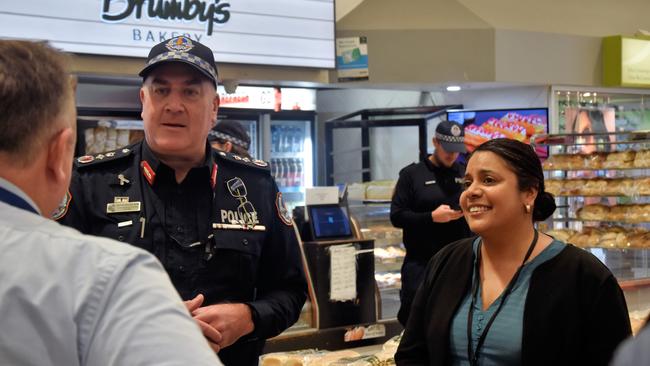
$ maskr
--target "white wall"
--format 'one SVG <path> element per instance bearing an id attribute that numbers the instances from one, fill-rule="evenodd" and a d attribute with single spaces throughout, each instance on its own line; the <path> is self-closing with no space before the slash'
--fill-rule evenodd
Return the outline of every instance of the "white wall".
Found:
<path id="1" fill-rule="evenodd" d="M 340 90 L 325 90 L 317 92 L 318 135 L 325 137 L 324 122 L 330 119 L 335 118 L 363 109 L 408 107 L 419 106 L 421 93 L 417 91 L 374 90 L 364 89 L 342 89 Z M 370 155 L 372 179 L 396 179 L 400 168 L 410 163 L 417 160 L 418 150 L 417 139 L 417 129 L 389 128 L 382 128 L 373 130 L 370 136 Z M 338 131 L 334 136 L 334 150 L 348 150 L 361 148 L 361 138 L 360 129 L 350 130 L 346 129 Z M 334 161 L 334 173 L 361 170 L 361 152 L 351 152 L 339 155 Z M 324 138 L 319 138 L 317 152 L 320 158 L 319 165 L 319 184 L 325 184 L 325 153 Z M 348 183 L 361 181 L 361 172 L 354 174 L 347 174 L 335 177 L 335 181 L 340 183 L 342 178 Z"/>

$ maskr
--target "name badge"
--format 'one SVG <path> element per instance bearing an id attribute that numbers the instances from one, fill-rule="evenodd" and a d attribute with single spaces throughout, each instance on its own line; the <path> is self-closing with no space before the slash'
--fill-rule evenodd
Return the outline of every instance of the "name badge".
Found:
<path id="1" fill-rule="evenodd" d="M 233 230 L 256 231 L 266 231 L 266 227 L 263 225 L 247 225 L 237 224 L 217 223 L 213 223 L 213 229 L 229 230 Z"/>
<path id="2" fill-rule="evenodd" d="M 431 185 L 436 183 L 436 180 L 428 180 L 430 181 L 425 181 L 425 183 L 423 184 L 427 185 Z"/>
<path id="3" fill-rule="evenodd" d="M 134 223 L 133 222 L 132 220 L 127 220 L 129 221 L 120 222 L 116 225 L 119 227 L 123 227 L 130 226 Z"/>
<path id="4" fill-rule="evenodd" d="M 107 203 L 107 214 L 119 213 L 132 212 L 139 212 L 141 209 L 141 202 L 136 201 L 134 202 L 129 202 L 129 197 L 115 197 L 113 203 Z"/>

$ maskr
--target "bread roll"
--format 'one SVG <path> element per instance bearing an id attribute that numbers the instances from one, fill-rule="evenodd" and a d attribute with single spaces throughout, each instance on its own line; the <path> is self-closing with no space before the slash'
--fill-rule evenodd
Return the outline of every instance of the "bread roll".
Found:
<path id="1" fill-rule="evenodd" d="M 610 208 L 607 220 L 614 221 L 625 221 L 629 218 L 627 218 L 628 211 L 628 207 L 621 205 L 616 205 L 618 206 L 613 206 Z"/>
<path id="2" fill-rule="evenodd" d="M 581 187 L 581 192 L 580 194 L 592 196 L 604 195 L 607 190 L 608 186 L 608 182 L 603 179 L 590 179 L 585 181 L 585 185 Z"/>
<path id="3" fill-rule="evenodd" d="M 635 157 L 633 164 L 634 167 L 641 168 L 649 168 L 650 166 L 650 150 L 642 150 L 636 152 Z"/>
<path id="4" fill-rule="evenodd" d="M 583 187 L 586 183 L 584 179 L 570 179 L 564 181 L 562 193 L 566 195 L 580 195 L 585 194 L 583 190 Z"/>
<path id="5" fill-rule="evenodd" d="M 586 156 L 584 160 L 586 169 L 592 169 L 596 170 L 598 169 L 602 169 L 604 163 L 606 159 L 606 153 L 596 152 L 595 152 Z"/>
<path id="6" fill-rule="evenodd" d="M 643 177 L 645 178 L 640 178 L 635 181 L 638 195 L 650 195 L 650 177 Z"/>
<path id="7" fill-rule="evenodd" d="M 545 190 L 550 193 L 556 196 L 561 195 L 563 191 L 563 182 L 562 180 L 554 179 L 549 179 L 545 181 Z"/>
<path id="8" fill-rule="evenodd" d="M 605 168 L 629 168 L 633 166 L 633 162 L 635 159 L 635 151 L 628 151 L 612 152 L 608 154 L 606 159 L 602 166 Z"/>
<path id="9" fill-rule="evenodd" d="M 609 216 L 610 207 L 605 205 L 599 204 L 593 204 L 591 205 L 587 205 L 577 210 L 577 217 L 583 220 L 607 220 Z"/>
<path id="10" fill-rule="evenodd" d="M 544 232 L 548 235 L 551 236 L 556 239 L 565 242 L 569 242 L 569 240 L 572 236 L 577 234 L 577 231 L 569 229 L 554 229 L 556 230 L 551 230 Z"/>

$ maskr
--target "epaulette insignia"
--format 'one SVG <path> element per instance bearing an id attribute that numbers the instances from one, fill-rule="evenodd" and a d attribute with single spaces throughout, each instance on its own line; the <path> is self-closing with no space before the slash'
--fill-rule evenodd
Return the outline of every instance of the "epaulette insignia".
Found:
<path id="1" fill-rule="evenodd" d="M 269 164 L 265 161 L 257 159 L 247 158 L 249 157 L 243 157 L 239 155 L 222 151 L 217 151 L 217 157 L 233 162 L 263 170 L 269 170 Z"/>
<path id="2" fill-rule="evenodd" d="M 75 167 L 84 167 L 99 164 L 104 162 L 113 161 L 128 156 L 133 152 L 128 148 L 118 149 L 118 150 L 101 153 L 94 155 L 86 155 L 79 157 L 75 159 Z"/>

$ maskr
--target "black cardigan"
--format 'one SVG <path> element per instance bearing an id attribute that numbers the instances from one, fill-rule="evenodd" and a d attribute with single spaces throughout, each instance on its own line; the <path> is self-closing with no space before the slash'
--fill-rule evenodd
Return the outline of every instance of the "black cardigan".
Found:
<path id="1" fill-rule="evenodd" d="M 532 275 L 524 310 L 522 342 L 522 365 L 607 365 L 617 345 L 632 333 L 627 308 L 623 293 L 611 272 L 592 254 L 568 244 L 558 255 L 536 268 Z M 451 320 L 470 288 L 473 260 L 472 239 L 463 239 L 444 248 L 429 262 L 424 280 L 414 300 L 407 326 L 395 357 L 397 365 L 445 365 L 450 363 L 449 347 Z"/>

